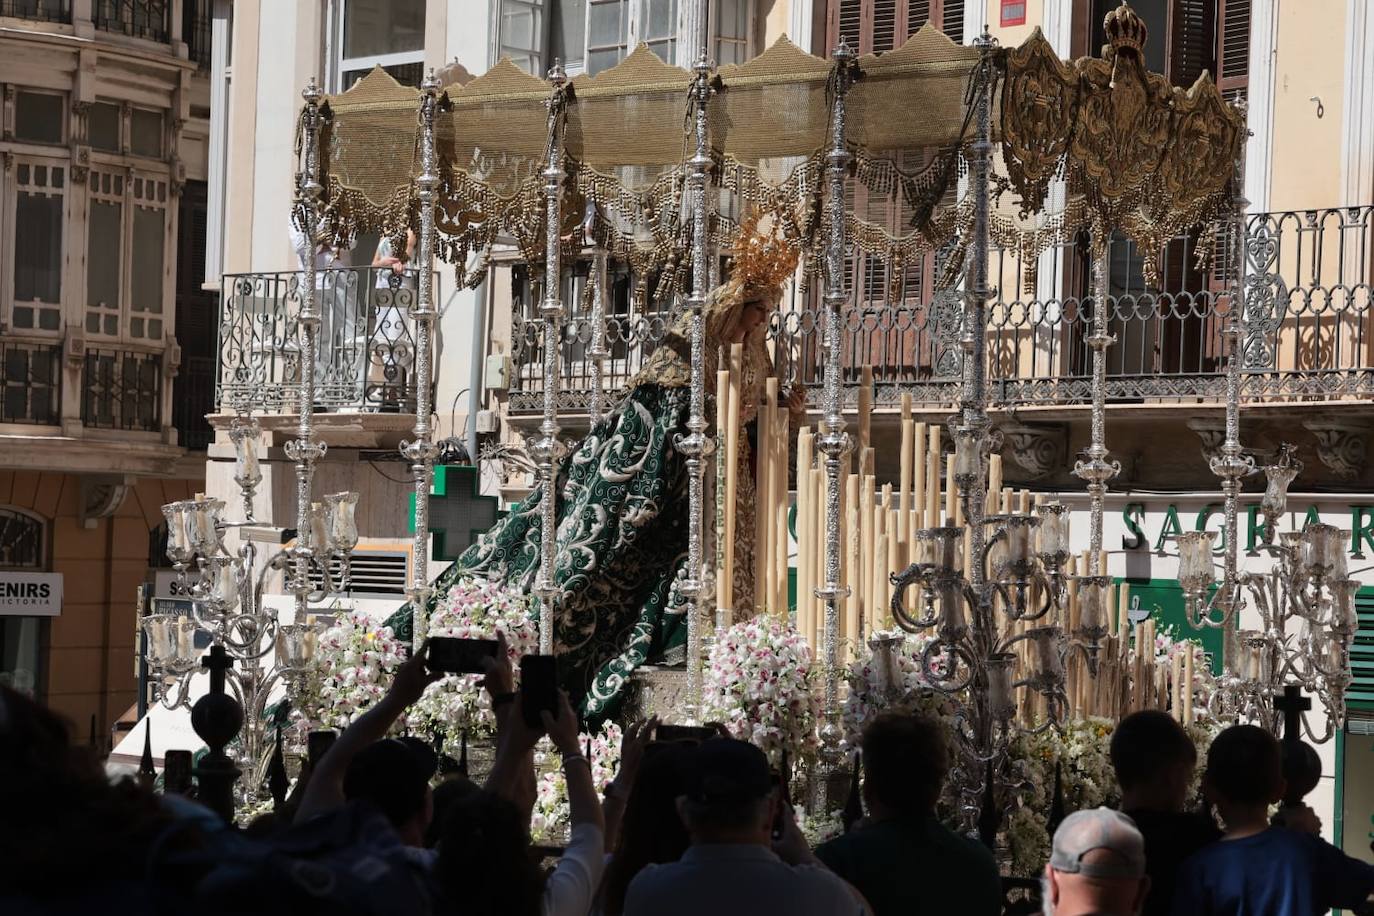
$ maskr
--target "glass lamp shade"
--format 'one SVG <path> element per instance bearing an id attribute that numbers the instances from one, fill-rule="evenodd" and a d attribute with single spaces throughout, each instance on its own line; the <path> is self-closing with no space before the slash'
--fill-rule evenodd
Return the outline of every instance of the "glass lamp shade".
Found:
<path id="1" fill-rule="evenodd" d="M 1010 653 L 997 653 L 987 658 L 988 694 L 989 710 L 994 719 L 1005 722 L 1011 719 L 1015 712 L 1015 704 L 1013 692 L 1013 672 L 1017 657 Z"/>
<path id="2" fill-rule="evenodd" d="M 1268 643 L 1258 631 L 1242 630 L 1237 633 L 1239 671 L 1235 672 L 1244 680 L 1253 683 L 1267 683 L 1269 670 Z"/>
<path id="3" fill-rule="evenodd" d="M 190 669 L 197 662 L 194 641 L 196 626 L 192 619 L 178 614 L 152 614 L 143 618 L 142 627 L 147 640 L 148 657 L 154 668 L 169 673 L 180 673 Z"/>
<path id="4" fill-rule="evenodd" d="M 219 528 L 220 519 L 224 504 L 222 500 L 214 499 L 206 499 L 191 502 L 189 529 L 192 547 L 196 553 L 207 556 L 219 553 L 221 546 Z"/>
<path id="5" fill-rule="evenodd" d="M 1215 537 L 1215 532 L 1194 531 L 1180 534 L 1177 539 L 1179 550 L 1179 581 L 1187 592 L 1201 592 L 1214 583 L 1212 550 Z"/>
<path id="6" fill-rule="evenodd" d="M 334 550 L 345 553 L 351 552 L 358 542 L 358 532 L 355 519 L 356 507 L 359 497 L 357 493 L 344 492 L 324 496 L 329 532 L 329 543 Z"/>
<path id="7" fill-rule="evenodd" d="M 1067 559 L 1069 548 L 1069 515 L 1066 505 L 1055 502 L 1038 506 L 1036 511 L 1040 521 L 1037 531 L 1038 551 L 1042 558 L 1061 557 Z"/>
<path id="8" fill-rule="evenodd" d="M 194 555 L 190 526 L 193 501 L 185 500 L 165 504 L 162 509 L 168 530 L 167 557 L 178 564 L 189 562 Z"/>
<path id="9" fill-rule="evenodd" d="M 1330 584 L 1331 596 L 1331 613 L 1330 626 L 1333 632 L 1348 634 L 1354 633 L 1358 626 L 1356 606 L 1356 595 L 1362 584 L 1358 579 L 1342 579 Z"/>
<path id="10" fill-rule="evenodd" d="M 317 626 L 305 624 L 286 624 L 278 627 L 276 639 L 276 655 L 278 663 L 282 668 L 293 671 L 304 670 L 311 664 L 318 648 L 319 632 Z"/>
<path id="11" fill-rule="evenodd" d="M 993 564 L 993 570 L 1003 569 L 1010 570 L 1014 576 L 1020 578 L 1029 573 L 1033 555 L 1033 530 L 1040 521 L 1033 515 L 1016 513 L 990 516 L 986 519 L 987 523 L 1002 533 L 997 549 L 998 562 Z"/>
<path id="12" fill-rule="evenodd" d="M 978 477 L 981 473 L 981 464 L 977 442 L 972 436 L 956 434 L 955 438 L 956 442 L 954 464 L 954 470 L 956 477 L 971 479 Z"/>
<path id="13" fill-rule="evenodd" d="M 1302 533 L 1301 546 L 1301 570 L 1308 577 L 1315 579 L 1323 579 L 1336 573 L 1336 563 L 1344 564 L 1343 540 L 1340 530 L 1333 526 L 1320 523 L 1308 524 Z"/>
<path id="14" fill-rule="evenodd" d="M 1338 529 L 1333 534 L 1328 536 L 1330 542 L 1328 548 L 1332 563 L 1331 577 L 1338 580 L 1345 580 L 1348 575 L 1348 560 L 1346 546 L 1350 543 L 1351 531 Z"/>
<path id="15" fill-rule="evenodd" d="M 312 502 L 310 508 L 310 545 L 316 557 L 321 557 L 331 552 L 330 529 L 326 508 L 324 502 Z"/>
<path id="16" fill-rule="evenodd" d="M 955 639 L 967 629 L 963 595 L 960 583 L 956 580 L 946 580 L 937 583 L 934 590 L 937 596 L 939 611 L 939 632 Z"/>
<path id="17" fill-rule="evenodd" d="M 230 434 L 235 451 L 235 482 L 241 487 L 247 488 L 256 487 L 262 478 L 257 450 L 258 439 L 256 426 L 234 429 Z"/>
<path id="18" fill-rule="evenodd" d="M 920 541 L 929 545 L 929 562 L 942 572 L 952 574 L 962 573 L 964 531 L 963 527 L 946 526 L 919 530 L 917 536 Z"/>
<path id="19" fill-rule="evenodd" d="M 1261 510 L 1271 526 L 1286 510 L 1288 488 L 1299 472 L 1299 467 L 1277 464 L 1264 467 L 1267 480 L 1266 489 L 1261 501 Z"/>
<path id="20" fill-rule="evenodd" d="M 1037 674 L 1046 680 L 1059 681 L 1063 676 L 1062 658 L 1060 652 L 1060 641 L 1058 628 L 1046 627 L 1033 632 L 1030 637 L 1035 647 L 1035 655 L 1037 662 Z"/>
<path id="21" fill-rule="evenodd" d="M 1080 577 L 1078 594 L 1079 606 L 1079 629 L 1082 636 L 1089 640 L 1096 638 L 1106 627 L 1111 579 L 1103 576 Z"/>
<path id="22" fill-rule="evenodd" d="M 200 562 L 206 578 L 210 599 L 216 606 L 229 611 L 237 605 L 239 596 L 239 579 L 242 569 L 242 563 L 239 558 L 220 555 L 202 557 Z"/>

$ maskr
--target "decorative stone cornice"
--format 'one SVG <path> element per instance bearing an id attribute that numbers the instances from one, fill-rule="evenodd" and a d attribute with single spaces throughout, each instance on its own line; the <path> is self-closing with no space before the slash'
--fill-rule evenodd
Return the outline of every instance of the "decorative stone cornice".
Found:
<path id="1" fill-rule="evenodd" d="M 1064 466 L 1065 429 L 1058 425 L 1014 425 L 1001 427 L 1008 453 L 1015 464 L 1023 471 L 1026 479 L 1035 480 L 1048 476 Z"/>
<path id="2" fill-rule="evenodd" d="M 1368 447 L 1368 432 L 1366 428 L 1320 418 L 1304 420 L 1302 424 L 1316 439 L 1318 455 L 1322 463 L 1338 477 L 1349 480 L 1359 476 L 1365 469 Z"/>

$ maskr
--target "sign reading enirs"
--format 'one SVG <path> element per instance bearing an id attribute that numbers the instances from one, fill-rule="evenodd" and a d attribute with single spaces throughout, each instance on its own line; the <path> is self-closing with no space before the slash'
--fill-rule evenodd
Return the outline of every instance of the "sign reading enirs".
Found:
<path id="1" fill-rule="evenodd" d="M 63 586 L 63 575 L 55 573 L 31 573 L 0 571 L 0 616 L 58 616 L 62 608 Z"/>

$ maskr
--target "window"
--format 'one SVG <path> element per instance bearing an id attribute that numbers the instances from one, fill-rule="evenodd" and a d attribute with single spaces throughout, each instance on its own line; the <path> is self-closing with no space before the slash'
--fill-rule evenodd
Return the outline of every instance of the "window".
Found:
<path id="1" fill-rule="evenodd" d="M 121 113 L 119 104 L 110 102 L 96 102 L 91 105 L 87 114 L 87 128 L 88 142 L 93 149 L 115 153 L 121 152 Z"/>
<path id="2" fill-rule="evenodd" d="M 24 228 L 14 234 L 14 262 L 12 326 L 19 331 L 59 331 L 61 327 L 61 306 L 62 238 L 66 176 L 65 165 L 36 161 L 20 161 L 16 167 L 15 225 Z"/>
<path id="3" fill-rule="evenodd" d="M 613 66 L 625 57 L 628 29 L 628 2 L 624 0 L 588 0 L 587 49 L 585 59 L 586 72 L 595 74 Z"/>
<path id="4" fill-rule="evenodd" d="M 835 0 L 829 0 L 827 12 L 827 48 L 835 48 L 842 37 L 856 53 L 885 52 L 900 46 L 928 22 L 958 44 L 963 42 L 964 0 Z"/>
<path id="5" fill-rule="evenodd" d="M 65 95 L 22 90 L 17 93 L 15 103 L 15 138 L 21 141 L 48 144 L 63 144 L 65 137 L 66 108 Z"/>
<path id="6" fill-rule="evenodd" d="M 748 60 L 751 41 L 750 3 L 746 0 L 716 0 L 712 5 L 711 33 L 715 36 L 714 56 L 718 65 L 740 64 Z"/>
<path id="7" fill-rule="evenodd" d="M 164 279 L 168 182 L 165 177 L 143 175 L 135 172 L 128 176 L 94 169 L 89 176 L 89 244 L 87 258 L 87 301 L 85 327 L 88 334 L 106 337 L 126 337 L 133 340 L 160 341 L 164 339 Z"/>
<path id="8" fill-rule="evenodd" d="M 678 45 L 682 0 L 492 0 L 498 25 L 497 51 L 528 72 L 541 76 L 557 57 L 571 76 L 584 72 L 594 75 L 618 64 L 641 41 L 666 62 L 689 67 L 698 52 Z M 754 0 L 709 0 L 710 53 L 718 64 L 741 63 L 752 55 Z"/>
<path id="9" fill-rule="evenodd" d="M 166 43 L 169 39 L 170 3 L 166 0 L 92 0 L 92 18 L 97 29 L 114 32 L 158 42 Z"/>
<path id="10" fill-rule="evenodd" d="M 341 0 L 342 14 L 339 18 L 339 88 L 344 91 L 378 64 L 397 80 L 408 85 L 418 86 L 423 77 L 425 22 L 425 0 Z"/>
<path id="11" fill-rule="evenodd" d="M 130 150 L 133 155 L 154 158 L 161 158 L 162 154 L 164 119 L 161 111 L 141 109 L 133 109 L 130 118 Z"/>
<path id="12" fill-rule="evenodd" d="M 530 73 L 539 73 L 545 69 L 542 65 L 542 57 L 544 30 L 544 0 L 506 0 L 501 5 L 501 20 L 499 24 L 499 31 L 501 46 L 501 56 L 510 58 L 513 63 Z"/>

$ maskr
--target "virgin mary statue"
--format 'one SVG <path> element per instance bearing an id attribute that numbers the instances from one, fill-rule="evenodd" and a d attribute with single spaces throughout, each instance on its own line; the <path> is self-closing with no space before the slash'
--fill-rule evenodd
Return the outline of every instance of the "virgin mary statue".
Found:
<path id="1" fill-rule="evenodd" d="M 561 679 L 586 720 L 599 721 L 613 712 L 628 677 L 641 663 L 676 664 L 685 661 L 687 599 L 677 589 L 685 574 L 689 522 L 687 460 L 674 446 L 675 437 L 686 432 L 690 401 L 690 319 L 685 313 L 675 322 L 632 383 L 627 396 L 569 453 L 558 475 L 555 584 L 562 590 L 556 601 L 554 638 Z M 718 353 L 742 344 L 741 425 L 753 421 L 766 379 L 774 371 L 764 340 L 767 317 L 779 305 L 781 285 L 795 271 L 796 251 L 775 236 L 761 237 L 750 230 L 736 249 L 729 281 L 713 290 L 705 303 L 705 380 L 713 394 Z M 436 580 L 430 611 L 459 578 L 491 578 L 529 591 L 539 569 L 542 487 L 516 506 Z M 736 571 L 733 606 L 753 612 L 754 491 L 749 437 L 741 435 L 736 506 Z M 412 608 L 406 604 L 389 622 L 399 637 L 408 639 L 412 631 Z M 788 402 L 794 412 L 800 409 L 799 387 Z"/>

